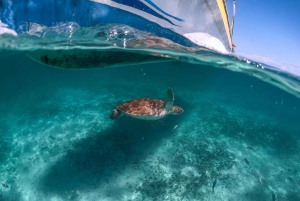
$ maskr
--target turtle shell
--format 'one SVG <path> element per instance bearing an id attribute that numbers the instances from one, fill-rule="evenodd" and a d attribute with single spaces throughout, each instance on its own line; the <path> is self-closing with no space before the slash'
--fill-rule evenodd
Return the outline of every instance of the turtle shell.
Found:
<path id="1" fill-rule="evenodd" d="M 117 106 L 117 109 L 127 114 L 129 114 L 135 116 L 153 116 L 158 114 L 162 111 L 164 110 L 164 102 L 161 100 L 154 99 L 148 98 L 140 98 L 142 99 L 137 99 L 125 102 Z"/>

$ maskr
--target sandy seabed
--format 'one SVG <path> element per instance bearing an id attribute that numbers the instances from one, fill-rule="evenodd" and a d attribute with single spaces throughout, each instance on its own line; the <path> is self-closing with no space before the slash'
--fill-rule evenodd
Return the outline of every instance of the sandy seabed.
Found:
<path id="1" fill-rule="evenodd" d="M 36 64 L 21 56 L 20 61 L 16 61 L 1 70 L 1 88 L 0 137 L 0 183 L 0 200 L 38 200 L 100 200 L 104 201 L 127 200 L 229 200 L 234 201 L 247 200 L 300 200 L 299 184 L 300 180 L 299 165 L 300 157 L 299 128 L 298 124 L 300 103 L 298 99 L 274 87 L 248 76 L 210 67 L 198 67 L 194 65 L 175 63 L 137 66 L 114 69 L 83 71 L 74 71 L 55 69 Z M 157 121 L 144 121 L 125 116 L 113 121 L 109 119 L 110 112 L 117 104 L 130 99 L 148 96 L 163 99 L 168 87 L 172 87 L 175 94 L 175 103 L 185 108 L 185 113 L 179 116 L 169 116 Z M 30 66 L 27 70 L 21 69 L 18 65 L 22 60 Z M 213 191 L 213 184 L 216 179 L 216 184 Z"/>

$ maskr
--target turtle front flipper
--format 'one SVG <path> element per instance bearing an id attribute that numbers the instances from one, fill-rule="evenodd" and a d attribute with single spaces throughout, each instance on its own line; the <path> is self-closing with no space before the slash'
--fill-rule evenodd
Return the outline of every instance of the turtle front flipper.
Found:
<path id="1" fill-rule="evenodd" d="M 120 110 L 116 109 L 112 110 L 112 111 L 110 115 L 110 119 L 115 119 L 119 117 L 120 116 L 122 112 Z"/>
<path id="2" fill-rule="evenodd" d="M 168 88 L 167 95 L 164 101 L 164 109 L 165 107 L 167 112 L 168 112 L 172 109 L 174 101 L 174 94 L 171 88 Z"/>

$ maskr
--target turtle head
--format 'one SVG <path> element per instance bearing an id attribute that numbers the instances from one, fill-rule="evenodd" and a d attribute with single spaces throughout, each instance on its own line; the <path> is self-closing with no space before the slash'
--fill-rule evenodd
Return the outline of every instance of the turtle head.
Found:
<path id="1" fill-rule="evenodd" d="M 178 106 L 173 106 L 169 113 L 169 114 L 178 115 L 183 113 L 184 112 L 183 108 L 182 108 Z"/>
<path id="2" fill-rule="evenodd" d="M 115 119 L 119 117 L 121 113 L 122 112 L 116 109 L 115 109 L 113 110 L 112 111 L 110 115 L 110 119 Z"/>

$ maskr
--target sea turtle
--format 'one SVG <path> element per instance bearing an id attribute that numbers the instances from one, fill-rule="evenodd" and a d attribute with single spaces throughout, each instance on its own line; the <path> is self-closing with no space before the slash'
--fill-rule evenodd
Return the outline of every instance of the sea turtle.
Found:
<path id="1" fill-rule="evenodd" d="M 173 91 L 169 88 L 167 92 L 167 95 L 164 101 L 150 98 L 143 98 L 131 100 L 120 104 L 111 112 L 110 117 L 111 119 L 115 119 L 124 114 L 126 114 L 132 117 L 145 120 L 157 120 L 162 118 L 169 114 L 178 115 L 184 112 L 184 111 L 181 107 L 177 106 L 173 106 L 174 100 L 174 95 Z"/>

